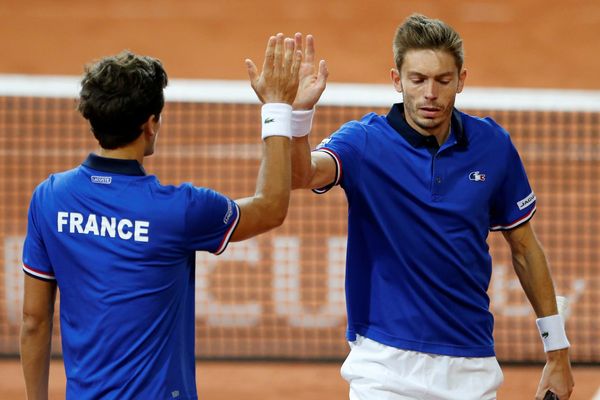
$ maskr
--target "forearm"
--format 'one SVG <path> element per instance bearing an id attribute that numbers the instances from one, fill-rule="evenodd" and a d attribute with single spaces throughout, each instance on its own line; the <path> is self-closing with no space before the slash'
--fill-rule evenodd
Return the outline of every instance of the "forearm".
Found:
<path id="1" fill-rule="evenodd" d="M 260 167 L 254 199 L 255 204 L 260 208 L 267 211 L 270 215 L 268 219 L 272 219 L 276 223 L 281 224 L 286 217 L 289 204 L 291 179 L 290 166 L 290 139 L 282 136 L 273 136 L 265 139 L 263 145 L 263 159 Z"/>
<path id="2" fill-rule="evenodd" d="M 274 136 L 265 139 L 263 146 L 263 156 L 258 175 L 255 194 L 250 197 L 236 200 L 241 214 L 241 221 L 230 239 L 234 242 L 244 240 L 262 233 L 281 225 L 286 217 L 289 204 L 291 179 L 290 164 L 290 139 L 286 137 Z"/>
<path id="3" fill-rule="evenodd" d="M 48 397 L 48 388 L 52 325 L 52 319 L 45 322 L 33 325 L 24 323 L 21 334 L 21 361 L 26 387 L 27 399 L 32 400 L 46 400 Z"/>
<path id="4" fill-rule="evenodd" d="M 546 257 L 537 240 L 534 244 L 520 251 L 513 251 L 513 266 L 526 295 L 538 317 L 543 317 L 558 314 L 554 288 L 550 274 Z"/>
<path id="5" fill-rule="evenodd" d="M 302 137 L 293 137 L 291 145 L 291 157 L 292 179 L 292 189 L 307 188 L 311 178 L 311 150 L 307 135 Z"/>

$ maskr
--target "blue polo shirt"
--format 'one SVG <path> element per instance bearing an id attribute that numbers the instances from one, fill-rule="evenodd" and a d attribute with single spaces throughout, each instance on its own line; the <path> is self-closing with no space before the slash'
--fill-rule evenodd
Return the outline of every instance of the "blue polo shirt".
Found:
<path id="1" fill-rule="evenodd" d="M 31 199 L 23 258 L 25 273 L 35 278 L 56 281 L 60 292 L 60 313 L 62 345 L 67 381 L 67 399 L 197 399 L 195 378 L 194 335 L 195 322 L 194 303 L 195 252 L 200 249 L 218 254 L 223 251 L 239 220 L 238 207 L 233 201 L 214 191 L 185 184 L 178 186 L 162 186 L 155 176 L 147 175 L 138 161 L 104 158 L 91 154 L 82 165 L 72 170 L 52 175 L 37 187 Z"/>
<path id="2" fill-rule="evenodd" d="M 348 320 L 347 338 L 352 342 L 358 334 L 393 347 L 427 353 L 465 357 L 494 356 L 493 323 L 487 291 L 491 276 L 491 259 L 486 241 L 489 230 L 512 229 L 529 220 L 535 212 L 535 199 L 520 158 L 506 131 L 490 118 L 478 118 L 453 110 L 450 137 L 439 147 L 435 138 L 421 135 L 406 123 L 402 104 L 395 104 L 387 116 L 368 114 L 360 120 L 347 123 L 318 146 L 316 151 L 326 152 L 335 160 L 338 172 L 333 184 L 316 192 L 323 192 L 340 183 L 348 199 L 348 234 L 346 284 Z"/>

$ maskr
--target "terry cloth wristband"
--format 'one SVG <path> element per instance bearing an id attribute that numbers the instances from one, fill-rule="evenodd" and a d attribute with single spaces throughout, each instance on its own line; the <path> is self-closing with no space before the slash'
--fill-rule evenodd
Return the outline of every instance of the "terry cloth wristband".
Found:
<path id="1" fill-rule="evenodd" d="M 293 138 L 294 137 L 302 137 L 307 135 L 311 132 L 313 118 L 315 109 L 314 108 L 310 110 L 296 110 L 292 111 L 291 128 Z"/>
<path id="2" fill-rule="evenodd" d="M 547 352 L 571 347 L 567 337 L 565 331 L 563 318 L 559 314 L 536 319 L 536 323 L 544 346 L 544 351 Z"/>
<path id="3" fill-rule="evenodd" d="M 263 105 L 261 110 L 262 124 L 262 139 L 272 136 L 282 136 L 291 138 L 291 124 L 292 106 L 285 103 L 268 103 Z"/>

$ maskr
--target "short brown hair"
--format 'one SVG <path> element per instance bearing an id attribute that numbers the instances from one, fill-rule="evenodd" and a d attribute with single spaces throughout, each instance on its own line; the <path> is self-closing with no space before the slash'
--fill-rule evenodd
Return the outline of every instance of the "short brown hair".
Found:
<path id="1" fill-rule="evenodd" d="M 159 117 L 164 105 L 163 89 L 167 86 L 167 75 L 160 61 L 151 57 L 137 55 L 129 51 L 124 51 L 117 55 L 104 58 L 86 67 L 84 76 L 82 80 L 78 109 L 83 116 L 89 121 L 93 133 L 102 148 L 109 149 L 119 148 L 132 142 L 142 133 L 142 125 L 152 115 Z"/>
<path id="2" fill-rule="evenodd" d="M 449 53 L 454 57 L 458 70 L 461 71 L 464 61 L 464 54 L 462 38 L 454 29 L 442 21 L 436 19 L 432 19 L 420 14 L 412 14 L 398 27 L 394 36 L 393 47 L 394 56 L 396 67 L 400 70 L 403 63 L 404 57 L 407 51 L 411 50 L 428 49 L 445 51 Z"/>

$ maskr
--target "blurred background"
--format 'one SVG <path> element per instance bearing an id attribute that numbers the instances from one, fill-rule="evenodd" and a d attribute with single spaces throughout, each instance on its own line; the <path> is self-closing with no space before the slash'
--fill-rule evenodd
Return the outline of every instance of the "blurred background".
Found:
<path id="1" fill-rule="evenodd" d="M 392 60 L 391 43 L 395 28 L 410 13 L 417 12 L 442 19 L 454 27 L 463 37 L 466 51 L 466 65 L 469 70 L 468 84 L 473 86 L 600 89 L 600 54 L 597 41 L 600 34 L 600 3 L 596 0 L 575 0 L 568 3 L 552 0 L 501 1 L 481 0 L 358 1 L 354 0 L 255 1 L 233 0 L 210 1 L 200 0 L 116 0 L 92 1 L 56 0 L 1 0 L 0 5 L 0 33 L 4 39 L 0 44 L 0 72 L 69 75 L 82 73 L 82 65 L 94 59 L 126 49 L 161 58 L 172 77 L 212 79 L 246 79 L 243 58 L 261 59 L 268 36 L 280 32 L 290 35 L 296 32 L 311 33 L 316 37 L 318 55 L 329 62 L 331 82 L 387 83 Z"/>
<path id="2" fill-rule="evenodd" d="M 314 145 L 345 122 L 371 112 L 386 113 L 393 101 L 401 101 L 388 81 L 393 62 L 391 44 L 396 27 L 413 11 L 444 20 L 462 34 L 468 71 L 466 96 L 470 96 L 461 109 L 477 115 L 491 116 L 508 129 L 524 161 L 539 202 L 533 223 L 548 253 L 557 291 L 570 299 L 568 330 L 577 383 L 573 399 L 600 400 L 600 238 L 600 75 L 600 4 L 599 0 L 551 1 L 358 1 L 354 0 L 256 1 L 126 0 L 82 1 L 0 0 L 0 187 L 0 398 L 25 398 L 18 362 L 18 339 L 22 290 L 21 253 L 31 190 L 50 173 L 75 167 L 96 145 L 84 121 L 75 111 L 76 84 L 85 64 L 124 49 L 160 58 L 179 96 L 168 97 L 157 154 L 148 160 L 147 170 L 159 176 L 164 185 L 190 181 L 238 198 L 253 192 L 260 154 L 258 108 L 246 82 L 245 57 L 261 64 L 267 38 L 277 32 L 314 34 L 318 58 L 327 60 L 331 82 L 316 116 L 311 141 Z M 348 350 L 344 339 L 345 309 L 343 290 L 347 202 L 341 189 L 321 197 L 303 192 L 294 193 L 288 220 L 280 229 L 247 242 L 232 244 L 220 258 L 198 253 L 196 274 L 198 383 L 200 398 L 209 399 L 318 399 L 347 398 L 347 387 L 337 372 Z M 513 272 L 507 247 L 499 234 L 490 234 L 489 242 L 495 263 L 489 292 L 496 321 L 496 347 L 507 378 L 498 399 L 533 399 L 544 357 L 533 314 Z M 60 335 L 57 319 L 51 382 L 52 398 L 64 398 L 64 374 L 60 358 Z"/>

